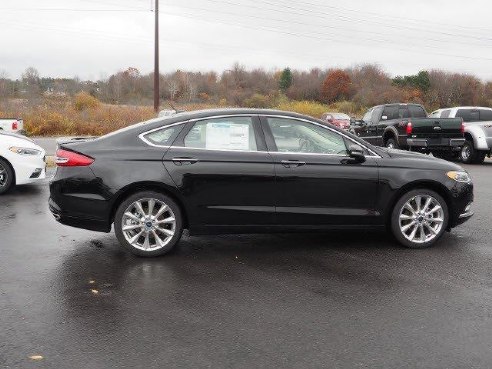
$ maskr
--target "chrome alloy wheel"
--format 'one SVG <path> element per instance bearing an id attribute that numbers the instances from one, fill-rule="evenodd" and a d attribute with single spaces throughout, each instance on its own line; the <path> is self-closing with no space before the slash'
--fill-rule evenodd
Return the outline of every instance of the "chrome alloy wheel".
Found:
<path id="1" fill-rule="evenodd" d="M 464 145 L 461 150 L 461 156 L 464 161 L 468 161 L 470 159 L 471 155 L 471 150 L 469 146 L 468 145 Z"/>
<path id="2" fill-rule="evenodd" d="M 6 169 L 0 162 L 0 187 L 4 187 L 6 184 L 8 180 L 8 174 Z"/>
<path id="3" fill-rule="evenodd" d="M 146 251 L 155 251 L 165 246 L 171 241 L 176 229 L 176 221 L 175 216 L 170 207 L 160 200 L 149 198 L 140 199 L 132 203 L 124 212 L 121 225 L 123 234 L 128 243 L 139 250 Z"/>
<path id="4" fill-rule="evenodd" d="M 433 240 L 440 232 L 443 226 L 444 220 L 444 211 L 440 203 L 434 197 L 427 195 L 418 195 L 409 199 L 402 207 L 399 214 L 399 221 L 400 231 L 406 239 L 414 243 L 424 243 Z"/>

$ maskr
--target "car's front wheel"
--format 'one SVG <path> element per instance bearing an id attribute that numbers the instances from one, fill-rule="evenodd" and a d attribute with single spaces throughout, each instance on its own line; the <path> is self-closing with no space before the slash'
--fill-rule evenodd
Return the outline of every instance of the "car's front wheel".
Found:
<path id="1" fill-rule="evenodd" d="M 391 218 L 391 226 L 393 234 L 402 245 L 411 248 L 425 248 L 430 246 L 436 242 L 442 235 L 448 226 L 449 216 L 448 208 L 446 203 L 442 197 L 434 191 L 423 189 L 417 189 L 404 194 L 397 202 L 393 210 Z"/>
<path id="2" fill-rule="evenodd" d="M 0 195 L 7 192 L 13 186 L 14 182 L 14 174 L 10 166 L 5 160 L 1 159 L 0 160 Z"/>
<path id="3" fill-rule="evenodd" d="M 183 222 L 182 213 L 178 205 L 170 198 L 162 193 L 148 191 L 137 193 L 129 197 L 120 204 L 115 214 L 115 219 L 114 223 L 116 235 L 121 245 L 127 250 L 134 254 L 141 256 L 157 256 L 165 254 L 172 250 L 179 240 L 182 234 L 183 226 Z"/>

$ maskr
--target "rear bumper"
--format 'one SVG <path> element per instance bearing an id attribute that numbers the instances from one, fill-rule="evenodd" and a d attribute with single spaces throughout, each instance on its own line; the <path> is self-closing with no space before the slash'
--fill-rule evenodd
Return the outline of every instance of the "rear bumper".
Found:
<path id="1" fill-rule="evenodd" d="M 462 147 L 465 142 L 465 138 L 448 139 L 444 138 L 440 140 L 435 140 L 424 138 L 407 138 L 407 145 L 410 147 L 417 147 L 433 149 L 447 149 L 445 150 Z"/>
<path id="2" fill-rule="evenodd" d="M 53 215 L 55 219 L 60 223 L 69 226 L 89 230 L 107 233 L 111 231 L 111 224 L 103 220 L 69 215 L 63 212 L 59 206 L 55 202 L 51 197 L 48 202 L 49 204 L 49 209 Z"/>

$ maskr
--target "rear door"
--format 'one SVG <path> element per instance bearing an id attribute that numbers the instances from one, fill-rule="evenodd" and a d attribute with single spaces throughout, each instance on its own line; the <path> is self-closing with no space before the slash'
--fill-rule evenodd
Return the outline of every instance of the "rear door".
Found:
<path id="1" fill-rule="evenodd" d="M 378 222 L 378 214 L 375 210 L 378 185 L 378 175 L 377 158 L 368 154 L 366 162 L 356 164 L 348 160 L 346 137 L 334 130 L 311 121 L 279 116 L 265 116 L 261 118 L 268 147 L 273 157 L 277 179 L 275 195 L 277 225 L 312 226 L 324 227 L 332 225 L 341 226 L 374 224 Z"/>
<path id="2" fill-rule="evenodd" d="M 194 226 L 196 232 L 209 232 L 216 228 L 222 232 L 228 230 L 232 226 L 245 229 L 251 226 L 273 225 L 275 212 L 273 198 L 275 187 L 275 177 L 272 156 L 267 152 L 258 117 L 253 115 L 242 115 L 240 116 L 222 116 L 190 121 L 164 156 L 164 164 L 188 205 L 189 223 Z"/>

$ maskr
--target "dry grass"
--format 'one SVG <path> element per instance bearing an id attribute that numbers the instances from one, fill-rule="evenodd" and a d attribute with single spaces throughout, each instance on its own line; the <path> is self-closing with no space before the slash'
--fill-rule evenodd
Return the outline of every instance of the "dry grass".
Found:
<path id="1" fill-rule="evenodd" d="M 24 119 L 24 128 L 29 136 L 50 136 L 101 135 L 111 132 L 129 125 L 150 119 L 156 116 L 151 106 L 144 106 L 112 105 L 102 103 L 90 95 L 83 93 L 75 96 L 73 100 L 71 99 L 56 97 L 44 98 L 35 102 L 30 102 L 26 100 L 12 100 L 0 102 L 0 117 L 17 117 Z M 343 102 L 327 105 L 309 101 L 292 101 L 284 100 L 274 107 L 281 110 L 292 111 L 318 118 L 327 111 L 339 111 L 352 115 L 361 115 L 361 108 L 350 102 Z M 189 111 L 219 107 L 218 105 L 202 103 L 204 104 L 190 104 L 177 106 L 177 108 Z M 169 107 L 163 106 L 164 109 Z"/>

